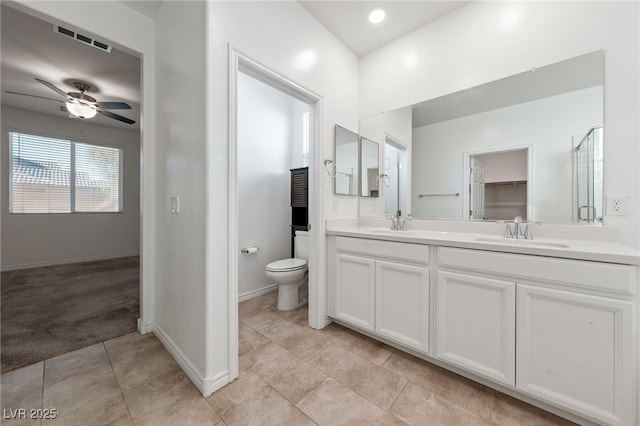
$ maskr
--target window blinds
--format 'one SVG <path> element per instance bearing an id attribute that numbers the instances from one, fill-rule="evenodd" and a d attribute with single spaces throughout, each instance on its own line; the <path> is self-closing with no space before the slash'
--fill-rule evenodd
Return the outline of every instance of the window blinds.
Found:
<path id="1" fill-rule="evenodd" d="M 82 212 L 121 212 L 122 149 L 106 147 L 47 137 L 10 132 L 10 171 L 11 175 L 10 206 L 12 213 L 59 213 Z"/>

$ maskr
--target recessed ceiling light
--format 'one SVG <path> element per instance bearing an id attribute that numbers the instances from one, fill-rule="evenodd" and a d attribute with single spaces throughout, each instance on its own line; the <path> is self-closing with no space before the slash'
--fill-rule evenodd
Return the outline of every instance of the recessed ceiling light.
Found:
<path id="1" fill-rule="evenodd" d="M 381 22 L 385 19 L 386 14 L 385 14 L 384 10 L 380 9 L 375 9 L 370 13 L 369 17 L 369 21 L 374 24 L 377 24 Z"/>

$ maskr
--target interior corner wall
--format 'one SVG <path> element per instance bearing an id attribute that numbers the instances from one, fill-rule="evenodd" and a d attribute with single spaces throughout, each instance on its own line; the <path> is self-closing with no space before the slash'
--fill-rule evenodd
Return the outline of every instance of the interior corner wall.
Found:
<path id="1" fill-rule="evenodd" d="M 164 1 L 155 19 L 156 73 L 156 172 L 156 213 L 157 255 L 155 293 L 155 316 L 154 331 L 159 333 L 193 381 L 201 388 L 205 376 L 205 258 L 206 162 L 206 121 L 212 119 L 206 116 L 205 86 L 206 78 L 206 47 L 205 2 L 188 2 Z M 179 197 L 179 214 L 171 214 L 171 197 Z"/>
<path id="2" fill-rule="evenodd" d="M 227 93 L 227 60 L 229 44 L 244 54 L 322 97 L 322 121 L 320 130 L 323 158 L 334 158 L 334 124 L 358 123 L 358 58 L 302 7 L 296 2 L 267 2 L 253 1 L 245 2 L 221 1 L 212 3 L 211 31 L 214 36 L 213 48 L 215 52 L 214 89 L 217 93 Z M 324 212 L 317 212 L 324 216 L 357 216 L 357 198 L 334 196 L 332 179 L 322 170 L 317 176 L 322 179 L 321 184 L 324 202 Z M 219 97 L 214 106 L 214 124 L 220 131 L 218 138 L 226 141 L 227 111 L 226 97 Z M 227 197 L 217 197 L 223 201 Z M 226 157 L 226 146 L 223 152 Z"/>
<path id="3" fill-rule="evenodd" d="M 140 215 L 140 133 L 94 124 L 90 122 L 58 117 L 14 108 L 2 107 L 2 173 L 0 180 L 2 185 L 1 216 L 2 269 L 4 270 L 127 256 L 139 255 Z M 86 141 L 123 147 L 123 213 L 27 214 L 9 214 L 9 130 L 45 135 L 81 142 Z"/>
<path id="4" fill-rule="evenodd" d="M 640 153 L 640 87 L 640 4 L 636 2 L 510 2 L 472 2 L 429 24 L 362 57 L 360 63 L 360 115 L 366 117 L 438 97 L 593 51 L 603 49 L 605 53 L 604 187 L 606 194 L 623 194 L 627 196 L 627 216 L 604 216 L 605 225 L 623 228 L 623 244 L 640 249 L 640 169 L 636 166 Z M 417 60 L 412 67 L 406 67 L 404 59 L 408 54 Z"/>

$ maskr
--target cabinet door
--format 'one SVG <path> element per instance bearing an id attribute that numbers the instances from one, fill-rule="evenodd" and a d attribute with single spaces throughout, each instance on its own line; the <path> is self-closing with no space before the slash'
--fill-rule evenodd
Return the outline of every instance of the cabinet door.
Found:
<path id="1" fill-rule="evenodd" d="M 423 353 L 428 353 L 429 305 L 429 282 L 428 269 L 424 267 L 419 267 L 384 261 L 376 261 L 376 332 L 380 335 L 399 343 L 415 349 Z"/>
<path id="2" fill-rule="evenodd" d="M 361 257 L 337 253 L 335 265 L 335 307 L 334 314 L 336 318 L 370 331 L 374 331 L 375 297 L 375 260 Z"/>
<path id="3" fill-rule="evenodd" d="M 603 423 L 626 425 L 633 424 L 633 387 L 632 306 L 631 302 L 525 285 L 518 285 L 518 304 L 517 389 Z"/>
<path id="4" fill-rule="evenodd" d="M 442 271 L 438 271 L 437 285 L 436 324 L 437 335 L 436 346 L 436 356 L 450 363 L 495 381 L 515 387 L 515 282 L 492 279 L 471 275 Z"/>

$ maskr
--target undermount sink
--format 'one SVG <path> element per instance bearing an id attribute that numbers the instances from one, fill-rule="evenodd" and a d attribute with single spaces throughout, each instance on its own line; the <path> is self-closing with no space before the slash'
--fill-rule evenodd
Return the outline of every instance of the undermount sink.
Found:
<path id="1" fill-rule="evenodd" d="M 484 242 L 499 243 L 507 245 L 528 246 L 542 246 L 564 248 L 569 248 L 570 246 L 564 243 L 559 242 L 547 241 L 534 240 L 522 239 L 516 239 L 497 237 L 477 237 L 474 241 Z"/>
<path id="2" fill-rule="evenodd" d="M 400 236 L 404 235 L 406 236 L 411 235 L 415 235 L 415 232 L 408 231 L 404 231 L 385 229 L 374 229 L 376 230 L 371 230 L 368 232 L 375 234 L 389 235 Z"/>

